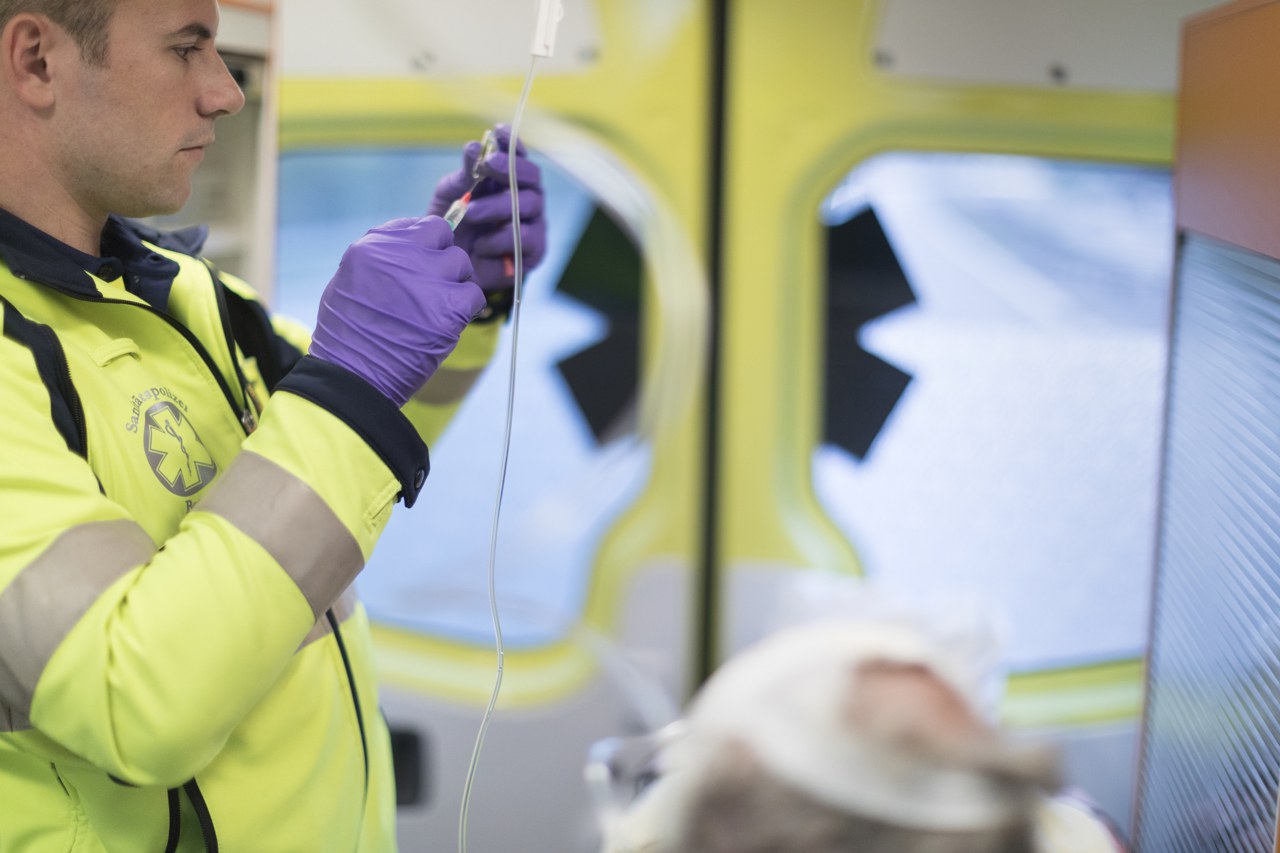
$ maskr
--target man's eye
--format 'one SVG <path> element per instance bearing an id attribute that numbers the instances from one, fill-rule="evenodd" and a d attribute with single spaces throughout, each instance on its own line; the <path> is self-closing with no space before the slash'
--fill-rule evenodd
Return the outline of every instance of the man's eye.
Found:
<path id="1" fill-rule="evenodd" d="M 178 56 L 182 60 L 186 61 L 192 53 L 198 52 L 201 48 L 200 47 L 193 45 L 174 47 L 173 50 Z"/>

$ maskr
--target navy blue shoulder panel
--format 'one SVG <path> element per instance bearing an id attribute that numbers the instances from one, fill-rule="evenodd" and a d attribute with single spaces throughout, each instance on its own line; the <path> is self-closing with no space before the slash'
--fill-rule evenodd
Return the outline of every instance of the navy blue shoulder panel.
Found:
<path id="1" fill-rule="evenodd" d="M 32 321 L 23 315 L 6 300 L 0 297 L 4 310 L 3 335 L 30 350 L 34 358 L 38 373 L 49 394 L 52 421 L 71 451 L 87 459 L 87 438 L 84 415 L 79 395 L 72 382 L 64 351 L 57 336 L 50 327 Z"/>

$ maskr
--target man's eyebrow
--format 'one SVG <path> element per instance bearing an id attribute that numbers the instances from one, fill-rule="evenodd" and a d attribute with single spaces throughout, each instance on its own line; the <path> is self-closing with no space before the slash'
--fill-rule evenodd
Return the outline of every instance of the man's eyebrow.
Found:
<path id="1" fill-rule="evenodd" d="M 192 22 L 181 28 L 168 34 L 167 38 L 194 37 L 201 39 L 213 39 L 214 35 L 208 27 L 198 22 Z"/>

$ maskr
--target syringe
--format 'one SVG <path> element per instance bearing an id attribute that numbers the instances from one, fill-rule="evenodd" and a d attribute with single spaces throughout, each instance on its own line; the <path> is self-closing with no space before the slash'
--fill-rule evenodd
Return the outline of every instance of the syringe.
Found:
<path id="1" fill-rule="evenodd" d="M 454 231 L 465 215 L 471 199 L 472 193 L 484 178 L 481 169 L 482 164 L 494 150 L 496 146 L 496 138 L 492 130 L 486 130 L 481 139 L 481 149 L 471 169 L 472 182 L 462 196 L 454 201 L 444 214 L 443 218 L 449 225 Z"/>

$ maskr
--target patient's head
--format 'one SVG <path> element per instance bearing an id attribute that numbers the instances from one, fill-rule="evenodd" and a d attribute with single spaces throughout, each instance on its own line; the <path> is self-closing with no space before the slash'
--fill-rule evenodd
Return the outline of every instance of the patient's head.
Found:
<path id="1" fill-rule="evenodd" d="M 782 631 L 731 659 L 703 686 L 682 724 L 682 733 L 664 749 L 660 761 L 663 777 L 635 808 L 641 819 L 664 824 L 661 850 L 697 853 L 1029 853 L 1034 850 L 1033 818 L 1041 792 L 1056 782 L 1054 760 L 1043 749 L 1014 745 L 980 717 L 967 675 L 940 649 L 920 633 L 898 624 L 820 623 Z"/>

